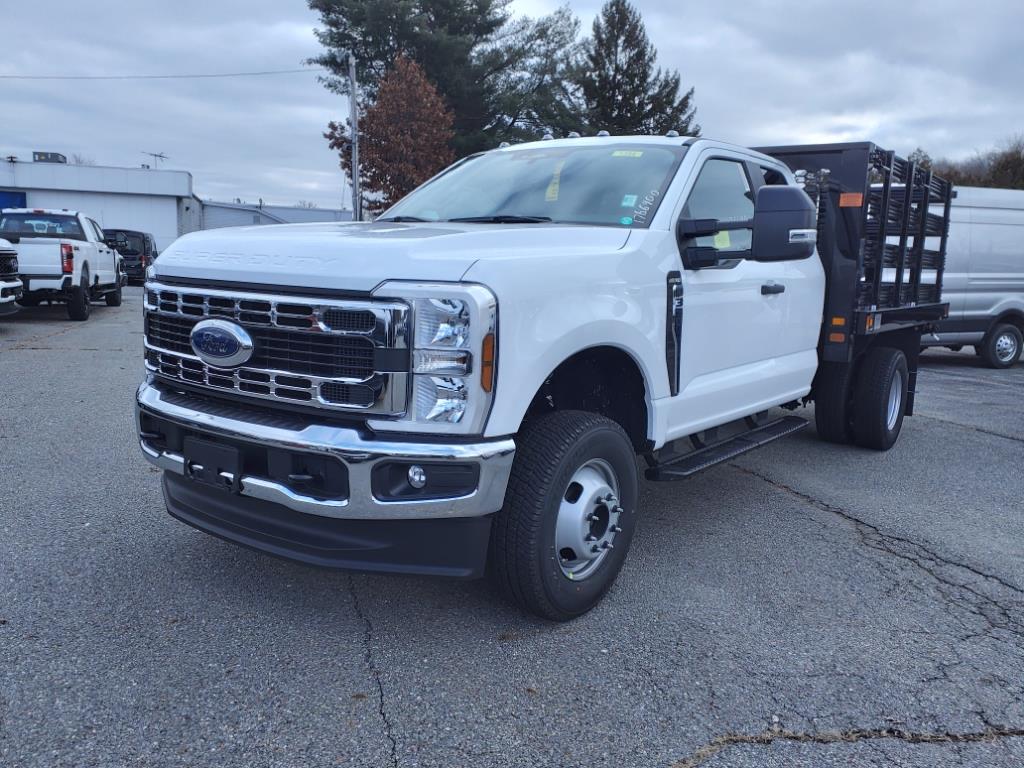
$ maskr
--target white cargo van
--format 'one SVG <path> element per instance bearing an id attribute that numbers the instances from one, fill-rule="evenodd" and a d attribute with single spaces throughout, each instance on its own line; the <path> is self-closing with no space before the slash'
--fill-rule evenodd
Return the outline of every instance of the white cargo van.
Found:
<path id="1" fill-rule="evenodd" d="M 944 346 L 957 350 L 966 345 L 973 345 L 977 353 L 989 366 L 1006 369 L 1020 359 L 1024 335 L 1024 191 L 988 188 L 958 187 L 952 207 L 946 267 L 942 295 L 950 305 L 949 318 L 940 322 L 937 334 L 922 336 L 924 346 Z"/>

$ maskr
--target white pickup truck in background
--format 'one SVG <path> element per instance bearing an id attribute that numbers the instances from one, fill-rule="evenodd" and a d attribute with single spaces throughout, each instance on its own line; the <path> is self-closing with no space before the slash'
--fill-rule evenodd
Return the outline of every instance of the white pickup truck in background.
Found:
<path id="1" fill-rule="evenodd" d="M 34 306 L 43 301 L 66 302 L 69 318 L 73 320 L 88 320 L 91 301 L 104 299 L 109 307 L 120 306 L 122 299 L 122 282 L 121 257 L 104 239 L 104 233 L 95 221 L 75 211 L 38 209 L 4 209 L 0 214 L 0 235 L 17 247 L 24 293 L 20 301 L 23 306 Z"/>
<path id="2" fill-rule="evenodd" d="M 19 276 L 19 264 L 16 251 L 9 241 L 0 238 L 0 317 L 15 313 L 18 308 L 17 300 L 21 298 L 23 290 L 23 285 Z"/>
<path id="3" fill-rule="evenodd" d="M 373 223 L 297 225 L 213 230 L 182 236 L 152 265 L 144 301 L 146 378 L 137 394 L 140 444 L 146 459 L 164 471 L 164 497 L 170 514 L 201 530 L 262 551 L 321 566 L 468 577 L 489 573 L 502 593 L 531 612 L 560 621 L 595 606 L 618 575 L 641 514 L 639 457 L 650 481 L 677 481 L 803 428 L 807 420 L 772 410 L 814 403 L 818 437 L 884 451 L 892 447 L 913 404 L 921 336 L 949 311 L 940 297 L 952 188 L 929 172 L 869 143 L 752 149 L 671 134 L 664 137 L 604 137 L 552 140 L 493 150 L 465 159 L 415 191 Z"/>

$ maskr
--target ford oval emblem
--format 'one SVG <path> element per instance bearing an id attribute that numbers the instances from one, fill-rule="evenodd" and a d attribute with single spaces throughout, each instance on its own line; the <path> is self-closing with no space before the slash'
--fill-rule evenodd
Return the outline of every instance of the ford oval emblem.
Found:
<path id="1" fill-rule="evenodd" d="M 225 320 L 215 319 L 209 319 L 198 322 L 193 328 L 190 335 L 191 345 L 197 356 L 204 362 L 214 367 L 229 368 L 241 365 L 249 360 L 253 352 L 253 342 L 251 336 L 239 325 Z"/>

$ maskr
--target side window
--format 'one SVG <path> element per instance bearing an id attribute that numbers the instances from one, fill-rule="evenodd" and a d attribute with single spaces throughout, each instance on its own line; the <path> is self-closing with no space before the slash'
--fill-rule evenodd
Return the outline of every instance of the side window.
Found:
<path id="1" fill-rule="evenodd" d="M 721 222 L 752 221 L 754 213 L 754 197 L 744 164 L 738 161 L 715 158 L 705 162 L 683 209 L 683 217 L 695 219 L 715 219 Z M 697 246 L 712 247 L 722 252 L 745 251 L 751 247 L 752 229 L 747 229 L 723 230 L 712 236 L 697 238 L 695 242 Z"/>
<path id="2" fill-rule="evenodd" d="M 88 219 L 89 223 L 93 229 L 97 242 L 103 242 L 104 238 L 104 234 L 95 221 Z"/>
<path id="3" fill-rule="evenodd" d="M 786 177 L 778 170 L 770 167 L 760 167 L 760 170 L 763 175 L 764 184 L 769 186 L 776 185 L 787 185 Z"/>

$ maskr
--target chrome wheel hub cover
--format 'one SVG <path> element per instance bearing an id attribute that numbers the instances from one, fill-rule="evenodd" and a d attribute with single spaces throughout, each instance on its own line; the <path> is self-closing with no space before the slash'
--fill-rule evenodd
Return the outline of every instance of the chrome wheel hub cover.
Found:
<path id="1" fill-rule="evenodd" d="M 557 516 L 555 536 L 555 553 L 563 573 L 569 580 L 580 581 L 593 574 L 614 547 L 615 536 L 621 531 L 620 523 L 623 512 L 619 498 L 619 483 L 611 465 L 603 459 L 590 459 L 573 474 L 560 502 Z"/>

